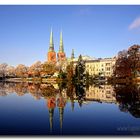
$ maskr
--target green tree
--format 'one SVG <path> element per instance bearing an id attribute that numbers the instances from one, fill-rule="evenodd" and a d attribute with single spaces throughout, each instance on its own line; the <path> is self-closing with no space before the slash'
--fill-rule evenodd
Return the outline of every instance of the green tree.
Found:
<path id="1" fill-rule="evenodd" d="M 81 54 L 78 59 L 78 60 L 75 70 L 75 78 L 77 82 L 85 82 L 86 79 L 85 74 L 85 64 L 84 59 L 83 61 Z"/>

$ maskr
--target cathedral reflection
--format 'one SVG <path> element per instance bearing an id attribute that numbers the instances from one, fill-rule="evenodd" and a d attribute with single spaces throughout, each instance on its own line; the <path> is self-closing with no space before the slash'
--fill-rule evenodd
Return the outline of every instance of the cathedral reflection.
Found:
<path id="1" fill-rule="evenodd" d="M 0 83 L 0 96 L 7 96 L 10 94 L 15 93 L 19 96 L 22 96 L 29 93 L 33 96 L 35 100 L 45 99 L 49 114 L 50 132 L 52 132 L 53 128 L 53 121 L 55 109 L 57 108 L 59 113 L 59 118 L 60 130 L 64 129 L 63 128 L 63 125 L 64 111 L 67 103 L 70 103 L 72 111 L 74 111 L 74 108 L 75 102 L 78 102 L 79 106 L 82 107 L 82 105 L 94 102 L 105 103 L 112 103 L 117 104 L 121 112 L 129 112 L 133 117 L 140 118 L 140 85 L 113 85 L 115 86 L 109 85 L 89 85 L 88 88 L 83 86 L 82 82 L 75 85 L 74 85 L 70 83 L 64 83 L 52 85 L 50 84 L 20 83 Z"/>

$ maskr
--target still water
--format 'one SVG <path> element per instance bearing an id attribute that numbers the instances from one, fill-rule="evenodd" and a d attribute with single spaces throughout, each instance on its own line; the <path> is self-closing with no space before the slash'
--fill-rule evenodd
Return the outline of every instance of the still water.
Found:
<path id="1" fill-rule="evenodd" d="M 69 84 L 67 85 L 52 85 L 42 84 L 20 83 L 0 83 L 0 135 L 140 135 L 140 85 L 117 85 L 113 86 L 109 85 L 92 85 L 85 87 L 81 85 L 74 86 Z"/>

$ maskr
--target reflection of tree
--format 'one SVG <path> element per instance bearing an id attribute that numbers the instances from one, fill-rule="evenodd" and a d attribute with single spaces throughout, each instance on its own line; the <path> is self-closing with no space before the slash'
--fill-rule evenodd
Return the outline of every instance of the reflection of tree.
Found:
<path id="1" fill-rule="evenodd" d="M 0 96 L 7 96 L 6 87 L 4 85 L 6 84 L 2 82 L 0 82 Z"/>
<path id="2" fill-rule="evenodd" d="M 50 97 L 54 96 L 55 97 L 58 92 L 58 90 L 53 87 L 55 86 L 51 85 L 49 85 L 45 84 L 41 86 L 42 96 L 45 97 Z"/>
<path id="3" fill-rule="evenodd" d="M 59 82 L 58 85 L 60 94 L 63 90 L 64 88 L 65 90 L 66 86 L 66 82 Z"/>
<path id="4" fill-rule="evenodd" d="M 74 86 L 70 81 L 69 83 L 68 81 L 66 90 L 67 96 L 70 100 L 71 102 L 71 107 L 73 111 L 74 109 Z"/>
<path id="5" fill-rule="evenodd" d="M 115 85 L 115 89 L 114 87 L 116 94 L 116 99 L 119 104 L 119 107 L 121 111 L 126 112 L 130 112 L 134 117 L 139 118 L 140 118 L 140 88 L 136 85 L 117 85 L 116 87 Z"/>
<path id="6" fill-rule="evenodd" d="M 16 91 L 17 95 L 22 96 L 26 93 L 27 93 L 27 84 L 19 83 L 18 82 L 15 86 L 15 93 Z"/>
<path id="7" fill-rule="evenodd" d="M 79 82 L 81 83 L 77 83 L 75 86 L 75 90 L 77 99 L 80 107 L 81 107 L 83 102 L 85 99 L 85 91 L 84 87 L 83 82 Z"/>

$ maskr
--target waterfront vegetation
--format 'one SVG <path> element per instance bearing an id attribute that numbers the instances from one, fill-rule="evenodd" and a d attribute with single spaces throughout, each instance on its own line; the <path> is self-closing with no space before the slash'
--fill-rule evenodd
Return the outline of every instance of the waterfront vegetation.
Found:
<path id="1" fill-rule="evenodd" d="M 138 45 L 133 45 L 126 50 L 120 51 L 116 57 L 116 62 L 113 68 L 113 72 L 111 77 L 102 77 L 100 74 L 96 75 L 91 75 L 86 71 L 85 62 L 82 58 L 82 55 L 79 56 L 76 66 L 72 60 L 70 61 L 64 60 L 66 61 L 55 63 L 46 62 L 42 63 L 39 61 L 35 62 L 35 63 L 28 67 L 22 64 L 20 64 L 16 67 L 10 66 L 6 63 L 0 64 L 0 79 L 1 81 L 22 82 L 36 82 L 51 83 L 53 82 L 58 83 L 64 81 L 75 83 L 79 83 L 82 81 L 85 85 L 91 83 L 89 84 L 105 81 L 107 81 L 114 84 L 115 83 L 130 83 L 134 82 L 135 83 L 140 82 L 140 78 L 139 80 L 140 74 L 140 46 Z"/>

